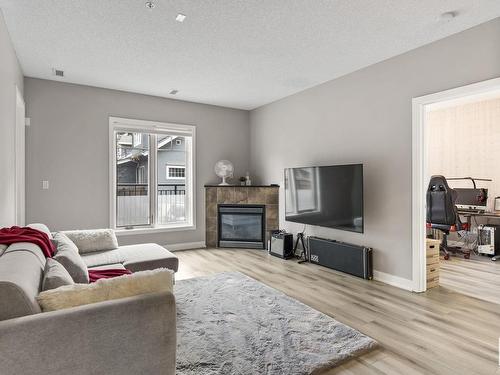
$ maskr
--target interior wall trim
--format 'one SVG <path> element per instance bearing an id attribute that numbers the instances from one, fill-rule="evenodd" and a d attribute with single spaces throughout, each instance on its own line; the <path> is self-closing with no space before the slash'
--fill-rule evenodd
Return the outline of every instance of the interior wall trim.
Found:
<path id="1" fill-rule="evenodd" d="M 413 280 L 407 279 L 386 273 L 377 270 L 373 270 L 373 279 L 384 283 L 393 286 L 409 291 L 412 291 L 413 287 Z"/>

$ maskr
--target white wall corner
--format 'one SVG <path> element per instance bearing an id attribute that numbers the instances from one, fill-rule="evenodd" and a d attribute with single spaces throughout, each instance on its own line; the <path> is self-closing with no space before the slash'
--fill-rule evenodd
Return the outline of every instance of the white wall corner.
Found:
<path id="1" fill-rule="evenodd" d="M 161 245 L 164 247 L 168 250 L 173 252 L 183 250 L 197 249 L 206 248 L 206 245 L 204 241 L 200 241 L 198 242 L 187 242 L 183 243 L 167 244 Z"/>
<path id="2" fill-rule="evenodd" d="M 406 290 L 411 291 L 413 290 L 413 280 L 407 279 L 386 273 L 380 271 L 374 270 L 373 273 L 373 279 L 387 284 L 393 286 Z"/>

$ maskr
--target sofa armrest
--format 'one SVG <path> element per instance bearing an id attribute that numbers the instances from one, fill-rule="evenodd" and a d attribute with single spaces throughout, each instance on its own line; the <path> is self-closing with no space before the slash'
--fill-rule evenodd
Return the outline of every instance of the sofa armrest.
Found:
<path id="1" fill-rule="evenodd" d="M 5 375 L 23 374 L 28 375 L 42 374 L 61 375 L 90 375 L 105 374 L 109 375 L 138 374 L 175 374 L 176 332 L 176 311 L 174 295 L 169 292 L 155 293 L 98 303 L 62 310 L 31 315 L 0 322 L 0 374 Z"/>

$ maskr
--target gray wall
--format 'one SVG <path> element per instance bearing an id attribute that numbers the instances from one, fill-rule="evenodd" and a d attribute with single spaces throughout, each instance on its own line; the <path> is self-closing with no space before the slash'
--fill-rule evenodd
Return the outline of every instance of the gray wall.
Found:
<path id="1" fill-rule="evenodd" d="M 260 176 L 262 183 L 283 183 L 283 167 L 353 163 L 365 163 L 365 234 L 359 234 L 308 226 L 307 233 L 374 247 L 374 269 L 411 280 L 411 102 L 412 98 L 500 76 L 500 18 L 490 22 L 318 86 L 257 109 L 251 112 L 251 164 L 254 175 Z M 285 223 L 283 206 L 280 207 L 280 226 L 295 231 L 302 229 L 301 225 Z M 279 204 L 284 205 L 282 190 Z"/>
<path id="2" fill-rule="evenodd" d="M 16 108 L 16 84 L 23 93 L 23 75 L 14 50 L 12 46 L 2 13 L 0 10 L 0 135 L 0 174 L 1 178 L 0 187 L 0 227 L 14 225 L 16 220 L 15 213 L 15 142 Z"/>
<path id="3" fill-rule="evenodd" d="M 27 132 L 27 222 L 42 221 L 55 230 L 75 228 L 109 227 L 109 155 L 108 116 L 115 116 L 196 125 L 196 189 L 197 229 L 193 231 L 182 231 L 157 234 L 120 237 L 120 243 L 153 241 L 161 244 L 204 241 L 204 184 L 217 179 L 213 171 L 214 163 L 220 159 L 228 159 L 234 163 L 237 175 L 243 175 L 249 168 L 249 113 L 245 111 L 179 101 L 156 97 L 37 79 L 25 78 L 25 95 L 28 115 L 31 119 L 31 126 Z M 41 180 L 50 180 L 50 190 L 41 190 Z"/>
<path id="4" fill-rule="evenodd" d="M 204 241 L 204 183 L 216 181 L 213 171 L 214 162 L 225 157 L 236 165 L 236 176 L 243 175 L 251 164 L 253 183 L 283 183 L 283 167 L 363 162 L 365 167 L 365 234 L 358 234 L 317 227 L 307 227 L 308 233 L 370 246 L 375 249 L 375 270 L 411 279 L 411 98 L 500 76 L 500 18 L 490 22 L 305 91 L 250 112 L 229 109 L 116 91 L 27 78 L 25 88 L 28 116 L 33 118 L 27 133 L 27 221 L 43 221 L 55 229 L 104 227 L 109 225 L 108 115 L 197 125 L 197 230 L 162 234 L 121 237 L 120 243 L 149 241 L 168 243 Z M 0 49 L 2 60 L 0 89 L 4 90 L 4 35 L 2 30 Z M 293 231 L 303 229 L 301 225 L 285 223 L 281 206 L 280 226 Z M 12 83 L 20 73 L 14 68 L 7 76 Z M 44 178 L 50 181 L 50 190 L 41 190 L 41 182 Z M 3 90 L 0 94 L 0 103 L 8 102 Z M 3 184 L 1 199 L 6 199 L 5 188 Z M 11 156 L 2 146 L 2 155 Z M 2 173 L 7 162 L 2 158 Z"/>

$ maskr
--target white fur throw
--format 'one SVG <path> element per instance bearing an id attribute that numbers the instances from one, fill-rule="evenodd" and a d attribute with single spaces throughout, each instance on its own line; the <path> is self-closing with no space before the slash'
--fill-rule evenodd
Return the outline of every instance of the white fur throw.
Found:
<path id="1" fill-rule="evenodd" d="M 108 279 L 102 279 L 90 284 L 77 284 L 64 286 L 54 289 L 41 292 L 36 298 L 42 310 L 43 311 L 51 311 L 110 300 L 124 298 L 143 294 L 168 291 L 172 292 L 173 288 L 173 271 L 165 268 L 160 268 L 155 270 L 141 271 L 130 275 L 126 275 Z"/>
<path id="2" fill-rule="evenodd" d="M 118 248 L 118 242 L 115 234 L 112 229 L 97 229 L 93 230 L 84 230 L 62 231 L 70 240 L 74 242 L 77 247 L 80 254 L 97 251 L 110 250 Z"/>

